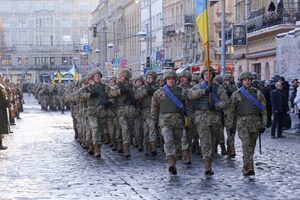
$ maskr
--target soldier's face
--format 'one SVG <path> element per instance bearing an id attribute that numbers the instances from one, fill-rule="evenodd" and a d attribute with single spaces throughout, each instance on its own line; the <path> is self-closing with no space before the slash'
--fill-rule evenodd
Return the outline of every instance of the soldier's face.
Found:
<path id="1" fill-rule="evenodd" d="M 97 74 L 94 75 L 93 80 L 97 83 L 99 83 L 101 80 L 101 75 L 97 73 Z"/>
<path id="2" fill-rule="evenodd" d="M 246 88 L 251 86 L 252 80 L 253 79 L 246 78 L 245 77 L 242 81 L 243 86 L 246 87 Z"/>
<path id="3" fill-rule="evenodd" d="M 126 80 L 126 78 L 124 74 L 120 74 L 119 79 L 121 82 L 125 82 Z"/>
<path id="4" fill-rule="evenodd" d="M 142 81 L 138 80 L 136 80 L 135 84 L 138 88 L 139 87 L 142 85 Z"/>
<path id="5" fill-rule="evenodd" d="M 176 79 L 174 78 L 167 78 L 166 83 L 167 81 L 167 85 L 173 87 L 171 86 L 175 86 L 176 82 Z"/>
<path id="6" fill-rule="evenodd" d="M 204 74 L 204 80 L 207 81 L 207 82 L 212 80 L 212 73 L 209 73 L 209 71 L 206 71 Z"/>
<path id="7" fill-rule="evenodd" d="M 147 76 L 146 78 L 146 82 L 151 84 L 152 82 L 153 84 L 153 80 L 154 80 L 152 76 Z"/>
<path id="8" fill-rule="evenodd" d="M 226 86 L 230 85 L 230 81 L 228 80 L 224 80 L 224 85 L 228 85 Z"/>
<path id="9" fill-rule="evenodd" d="M 185 84 L 188 82 L 188 78 L 184 76 L 183 76 L 181 77 L 180 78 L 180 83 Z"/>

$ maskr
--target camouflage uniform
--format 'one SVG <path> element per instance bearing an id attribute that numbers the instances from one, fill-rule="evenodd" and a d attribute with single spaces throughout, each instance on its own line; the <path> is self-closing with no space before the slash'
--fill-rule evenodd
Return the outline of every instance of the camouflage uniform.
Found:
<path id="1" fill-rule="evenodd" d="M 127 70 L 125 70 L 120 73 L 120 77 L 123 76 L 127 79 L 126 80 L 122 82 L 121 81 L 112 89 L 114 94 L 113 98 L 114 97 L 116 97 L 116 106 L 117 106 L 116 110 L 118 118 L 118 121 L 121 128 L 121 131 L 123 143 L 123 148 L 124 156 L 126 157 L 130 157 L 130 150 L 129 148 L 131 140 L 131 133 L 133 133 L 132 129 L 134 124 L 134 119 L 136 115 L 135 102 L 133 91 L 133 87 L 131 83 L 129 83 L 129 81 L 131 77 L 131 72 Z"/>
<path id="2" fill-rule="evenodd" d="M 253 157 L 256 145 L 256 141 L 259 134 L 263 132 L 267 122 L 267 114 L 266 109 L 261 110 L 256 106 L 252 103 L 241 93 L 241 88 L 232 94 L 231 99 L 229 110 L 229 123 L 230 129 L 237 127 L 238 134 L 240 139 L 242 143 L 243 155 L 243 175 L 255 175 L 254 170 Z M 265 106 L 266 102 L 264 96 L 261 91 L 251 86 L 249 88 L 245 88 L 249 93 L 252 96 Z M 243 84 L 243 79 L 253 79 L 251 72 L 241 72 L 240 79 Z"/>
<path id="3" fill-rule="evenodd" d="M 234 146 L 235 141 L 235 137 L 236 127 L 232 127 L 234 128 L 231 133 L 230 131 L 229 122 L 229 116 L 228 118 L 229 113 L 229 109 L 227 107 L 224 111 L 224 125 L 226 130 L 227 136 L 227 143 L 226 141 L 227 147 L 227 155 L 230 157 L 235 157 L 236 154 L 235 149 L 235 144 Z M 234 82 L 234 78 L 233 75 L 229 74 L 227 74 L 224 76 L 224 88 L 226 91 L 229 98 L 231 97 L 233 93 L 237 90 L 237 88 Z M 226 81 L 227 82 L 228 80 L 228 84 L 225 84 Z"/>
<path id="4" fill-rule="evenodd" d="M 164 149 L 166 156 L 166 158 L 169 164 L 169 172 L 173 174 L 177 174 L 176 165 L 176 152 L 181 151 L 181 141 L 184 127 L 183 118 L 181 114 L 181 110 L 167 97 L 163 89 L 163 87 L 155 92 L 152 99 L 151 108 L 151 112 L 152 118 L 159 121 L 159 125 L 161 129 L 161 133 L 164 139 L 165 144 L 164 145 Z M 175 85 L 174 87 L 168 87 L 173 94 L 185 105 L 185 98 L 184 94 L 183 89 Z M 174 71 L 169 71 L 171 72 L 166 72 L 164 76 L 164 80 L 171 79 L 176 79 L 177 75 Z"/>
<path id="5" fill-rule="evenodd" d="M 189 128 L 185 128 L 183 129 L 182 146 L 182 160 L 183 160 L 185 164 L 191 164 L 190 152 L 189 149 L 191 145 L 192 139 L 191 140 L 192 131 L 195 130 L 195 125 L 193 122 L 188 125 L 190 126 Z M 179 79 L 182 79 L 180 78 L 184 77 L 188 80 L 187 81 L 186 83 L 180 82 L 179 87 L 181 87 L 183 90 L 184 96 L 187 96 L 188 92 L 191 87 L 190 82 L 192 78 L 192 73 L 186 70 L 179 75 Z M 192 109 L 191 102 L 186 102 L 186 107 L 188 114 L 189 117 L 194 115 L 194 113 Z"/>
<path id="6" fill-rule="evenodd" d="M 156 128 L 154 119 L 151 116 L 150 110 L 152 97 L 154 92 L 160 88 L 159 85 L 154 82 L 152 84 L 148 84 L 146 81 L 145 85 L 142 86 L 136 90 L 135 94 L 135 98 L 141 102 L 142 111 L 143 127 L 143 137 L 144 149 L 145 153 L 149 153 L 149 145 L 151 150 L 150 150 L 152 155 L 155 156 L 156 154 L 157 129 Z M 148 70 L 146 74 L 146 78 L 148 76 L 152 76 L 155 81 L 157 74 L 153 71 Z"/>
<path id="7" fill-rule="evenodd" d="M 188 98 L 193 100 L 193 108 L 195 111 L 195 123 L 197 126 L 197 131 L 199 135 L 202 154 L 203 159 L 205 166 L 205 174 L 210 175 L 214 174 L 211 168 L 212 156 L 213 156 L 212 147 L 215 146 L 222 126 L 221 121 L 221 110 L 225 108 L 229 101 L 226 93 L 224 89 L 221 85 L 214 84 L 205 89 L 201 84 L 197 84 L 190 89 L 188 93 Z M 220 101 L 213 104 L 212 101 L 213 97 L 210 101 L 209 96 L 214 96 L 212 95 L 216 95 Z M 204 68 L 201 73 L 203 79 L 204 75 L 208 70 L 208 68 Z M 214 70 L 211 67 L 210 72 L 214 77 L 215 73 Z"/>

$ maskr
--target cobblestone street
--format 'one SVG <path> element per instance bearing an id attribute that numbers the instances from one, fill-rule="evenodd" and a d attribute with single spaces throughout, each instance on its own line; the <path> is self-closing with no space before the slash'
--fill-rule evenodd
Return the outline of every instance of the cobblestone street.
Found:
<path id="1" fill-rule="evenodd" d="M 193 155 L 192 159 L 193 165 L 187 166 L 178 161 L 178 176 L 170 176 L 167 171 L 167 167 L 163 152 L 159 152 L 159 156 L 155 158 L 147 157 L 132 147 L 132 159 L 125 159 L 118 153 L 111 151 L 107 145 L 102 148 L 102 159 L 96 159 L 88 155 L 74 139 L 71 116 L 69 112 L 62 114 L 58 112 L 46 112 L 42 111 L 33 96 L 28 97 L 25 93 L 25 111 L 21 114 L 22 119 L 17 121 L 17 125 L 12 127 L 14 133 L 5 136 L 4 143 L 9 150 L 0 152 L 0 199 L 131 199 L 231 199 L 300 199 L 300 134 L 285 133 L 286 138 L 271 140 L 269 130 L 262 136 L 262 155 L 259 155 L 258 147 L 255 155 L 256 175 L 251 177 L 244 177 L 241 172 L 242 164 L 241 146 L 238 138 L 236 138 L 237 148 L 237 156 L 234 160 L 230 160 L 225 156 L 218 155 L 212 164 L 215 174 L 211 177 L 205 177 L 203 166 L 199 156 Z"/>

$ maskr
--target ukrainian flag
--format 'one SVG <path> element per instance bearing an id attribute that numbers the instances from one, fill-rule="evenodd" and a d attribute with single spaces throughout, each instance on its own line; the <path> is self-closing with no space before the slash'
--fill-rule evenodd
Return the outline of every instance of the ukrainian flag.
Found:
<path id="1" fill-rule="evenodd" d="M 210 61 L 209 60 L 209 40 L 208 21 L 208 15 L 207 10 L 208 4 L 208 0 L 195 0 L 196 2 L 196 14 L 197 12 L 196 24 L 201 38 L 202 44 L 202 46 L 205 50 L 206 55 L 205 56 L 205 65 L 207 65 L 208 66 Z"/>
<path id="2" fill-rule="evenodd" d="M 80 80 L 79 79 L 79 72 L 78 74 L 76 65 L 72 65 L 74 66 L 69 70 L 69 73 L 73 75 L 74 79 L 74 81 Z"/>
<path id="3" fill-rule="evenodd" d="M 57 74 L 58 82 L 58 83 L 62 83 L 62 75 L 60 71 L 58 70 Z"/>

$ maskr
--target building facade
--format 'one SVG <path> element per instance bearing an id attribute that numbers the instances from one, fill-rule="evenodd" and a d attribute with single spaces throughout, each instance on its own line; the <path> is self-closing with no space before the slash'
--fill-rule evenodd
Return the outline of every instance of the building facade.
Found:
<path id="1" fill-rule="evenodd" d="M 280 1 L 270 0 L 236 0 L 236 12 L 237 24 L 244 24 L 247 28 L 247 45 L 243 46 L 235 46 L 235 74 L 237 78 L 241 72 L 246 71 L 256 72 L 262 80 L 267 80 L 276 75 L 276 44 L 275 39 L 276 35 L 295 29 L 296 23 L 299 19 L 300 2 L 297 0 Z M 275 9 L 269 9 L 271 1 L 275 4 Z"/>
<path id="2" fill-rule="evenodd" d="M 82 71 L 88 70 L 88 56 L 83 53 L 83 45 L 88 44 L 90 37 L 90 32 L 88 28 L 91 22 L 91 11 L 97 6 L 98 0 L 86 0 L 84 1 L 78 0 L 17 0 L 13 1 L 9 0 L 2 0 L 0 6 L 0 18 L 2 22 L 2 27 L 4 32 L 5 44 L 1 49 L 1 56 L 0 69 L 3 73 L 7 73 L 15 81 L 26 76 L 27 81 L 35 82 L 42 73 L 49 73 L 61 69 L 68 70 L 75 62 Z"/>

